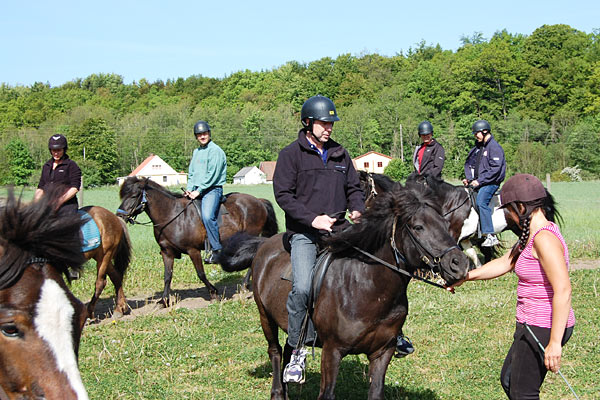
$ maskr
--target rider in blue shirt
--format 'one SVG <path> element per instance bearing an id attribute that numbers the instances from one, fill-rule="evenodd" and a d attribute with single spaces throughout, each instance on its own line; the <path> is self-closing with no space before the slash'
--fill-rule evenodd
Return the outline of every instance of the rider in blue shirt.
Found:
<path id="1" fill-rule="evenodd" d="M 211 140 L 211 131 L 207 121 L 198 121 L 194 126 L 194 134 L 199 143 L 199 147 L 194 150 L 189 166 L 187 188 L 185 196 L 191 199 L 201 199 L 201 213 L 202 219 L 212 251 L 209 257 L 205 262 L 214 264 L 219 262 L 219 257 L 222 246 L 220 240 L 217 219 L 219 207 L 223 194 L 223 186 L 226 182 L 226 172 L 227 166 L 225 152 Z"/>

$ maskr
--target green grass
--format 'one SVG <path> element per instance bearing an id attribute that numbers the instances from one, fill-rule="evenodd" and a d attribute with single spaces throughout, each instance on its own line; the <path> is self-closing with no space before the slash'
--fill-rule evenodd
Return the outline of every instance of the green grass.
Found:
<path id="1" fill-rule="evenodd" d="M 265 399 L 270 395 L 271 369 L 255 305 L 251 299 L 213 304 L 202 310 L 179 309 L 162 316 L 150 316 L 130 321 L 86 327 L 81 343 L 80 368 L 91 399 L 117 398 L 122 399 Z M 514 324 L 516 276 L 510 275 L 493 281 L 464 284 L 454 296 L 418 282 L 409 284 L 410 315 L 405 326 L 405 332 L 415 344 L 416 352 L 407 358 L 392 360 L 386 375 L 386 399 L 503 399 L 504 395 L 499 383 L 499 375 L 504 357 L 511 343 Z M 600 328 L 599 295 L 600 277 L 597 270 L 572 271 L 573 301 L 577 322 L 573 337 L 564 349 L 562 371 L 582 399 L 595 399 L 599 391 L 600 359 L 598 332 Z M 338 399 L 365 399 L 368 391 L 367 364 L 366 356 L 347 356 L 342 362 L 336 390 Z M 318 395 L 320 376 L 320 350 L 316 348 L 316 357 L 308 356 L 307 383 L 302 386 L 291 386 L 291 396 L 297 399 L 314 399 Z M 571 399 L 570 391 L 558 376 L 549 374 L 542 388 L 542 399 Z"/>

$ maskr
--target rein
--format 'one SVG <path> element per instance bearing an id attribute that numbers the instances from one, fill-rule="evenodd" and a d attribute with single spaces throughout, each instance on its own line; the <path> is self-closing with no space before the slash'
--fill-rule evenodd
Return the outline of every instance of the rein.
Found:
<path id="1" fill-rule="evenodd" d="M 368 257 L 390 269 L 398 273 L 403 274 L 411 278 L 417 279 L 436 287 L 446 290 L 447 288 L 437 283 L 404 270 L 385 261 L 368 252 L 353 245 L 352 247 L 359 252 Z M 403 259 L 405 258 L 399 253 L 397 254 Z M 394 251 L 396 256 L 396 251 Z"/>
<path id="2" fill-rule="evenodd" d="M 143 225 L 151 225 L 154 227 L 161 227 L 161 232 L 159 233 L 159 237 L 163 229 L 171 223 L 182 214 L 186 211 L 186 210 L 192 203 L 194 199 L 190 199 L 183 209 L 179 212 L 167 222 L 163 224 L 155 224 L 151 221 L 143 223 L 138 222 L 136 219 L 139 214 L 146 210 L 147 201 L 148 203 L 146 192 L 146 187 L 144 187 L 141 194 L 138 198 L 142 197 L 139 203 L 131 213 L 129 213 L 122 209 L 117 209 L 117 213 L 123 213 L 127 218 L 127 222 L 132 224 Z M 133 217 L 129 216 L 134 213 Z"/>
<path id="3" fill-rule="evenodd" d="M 470 199 L 470 195 L 468 194 L 464 201 L 457 206 L 455 207 L 449 211 L 443 214 L 444 219 L 447 215 L 448 215 L 452 213 L 460 208 Z"/>

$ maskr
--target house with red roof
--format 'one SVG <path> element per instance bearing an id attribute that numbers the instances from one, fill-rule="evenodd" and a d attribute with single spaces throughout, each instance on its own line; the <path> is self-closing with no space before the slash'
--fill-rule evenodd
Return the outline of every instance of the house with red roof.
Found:
<path id="1" fill-rule="evenodd" d="M 120 177 L 116 179 L 120 187 L 126 178 L 134 176 L 147 178 L 163 186 L 168 186 L 187 185 L 187 173 L 183 172 L 177 172 L 162 159 L 157 155 L 151 154 L 126 177 Z"/>

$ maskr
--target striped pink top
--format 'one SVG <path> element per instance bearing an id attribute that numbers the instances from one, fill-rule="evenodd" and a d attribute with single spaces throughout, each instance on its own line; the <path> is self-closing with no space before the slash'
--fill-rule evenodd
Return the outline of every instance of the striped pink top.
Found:
<path id="1" fill-rule="evenodd" d="M 516 318 L 519 323 L 526 323 L 535 326 L 546 328 L 552 328 L 552 307 L 553 289 L 538 259 L 534 258 L 532 254 L 533 242 L 536 235 L 542 230 L 546 230 L 552 233 L 559 239 L 563 246 L 564 250 L 564 256 L 566 264 L 569 269 L 569 256 L 567 246 L 556 224 L 550 222 L 550 224 L 543 227 L 536 232 L 532 236 L 527 245 L 520 255 L 515 265 L 515 272 L 519 279 L 517 291 L 517 303 Z M 575 319 L 572 307 L 569 312 L 567 327 L 572 327 L 575 323 Z"/>

